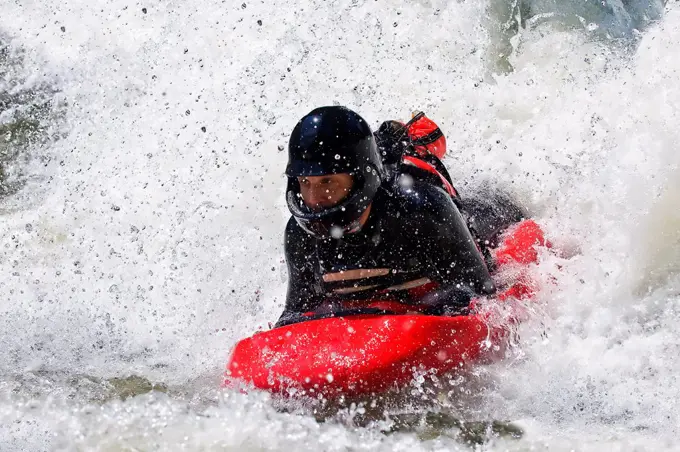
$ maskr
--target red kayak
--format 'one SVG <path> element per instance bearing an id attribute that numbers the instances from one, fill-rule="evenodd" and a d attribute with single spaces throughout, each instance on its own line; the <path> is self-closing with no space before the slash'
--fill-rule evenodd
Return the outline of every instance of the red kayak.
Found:
<path id="1" fill-rule="evenodd" d="M 469 315 L 447 316 L 424 315 L 396 302 L 376 302 L 364 307 L 337 313 L 333 317 L 315 318 L 257 333 L 236 343 L 226 369 L 225 387 L 241 382 L 256 388 L 284 395 L 306 394 L 327 396 L 376 394 L 408 385 L 416 373 L 426 371 L 441 374 L 474 365 L 501 359 L 511 339 L 513 328 L 523 317 L 511 301 L 529 298 L 534 294 L 530 284 L 521 271 L 510 286 L 492 300 L 480 304 L 473 300 Z M 497 272 L 521 269 L 538 262 L 537 246 L 548 246 L 539 226 L 533 220 L 525 220 L 507 230 L 493 256 L 498 268 Z M 499 310 L 485 309 L 492 304 L 504 309 L 505 315 L 493 315 Z"/>

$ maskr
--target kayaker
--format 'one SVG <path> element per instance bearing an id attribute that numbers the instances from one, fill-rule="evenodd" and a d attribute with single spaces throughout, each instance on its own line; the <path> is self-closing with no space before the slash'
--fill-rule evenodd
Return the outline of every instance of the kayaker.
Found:
<path id="1" fill-rule="evenodd" d="M 485 239 L 474 229 L 499 230 L 510 221 L 520 220 L 517 210 L 499 210 L 487 204 L 461 201 L 440 158 L 445 151 L 445 139 L 438 127 L 421 113 L 406 125 L 395 121 L 385 121 L 374 135 L 365 119 L 344 106 L 319 107 L 303 117 L 294 128 L 288 146 L 289 157 L 286 173 L 288 180 L 286 199 L 292 215 L 285 229 L 285 249 L 289 278 L 285 309 L 276 326 L 298 321 L 303 314 L 313 312 L 332 312 L 370 300 L 392 300 L 406 306 L 417 306 L 431 313 L 463 312 L 473 297 L 493 294 L 496 289 L 483 253 Z M 474 228 L 475 213 L 485 213 L 498 220 Z"/>

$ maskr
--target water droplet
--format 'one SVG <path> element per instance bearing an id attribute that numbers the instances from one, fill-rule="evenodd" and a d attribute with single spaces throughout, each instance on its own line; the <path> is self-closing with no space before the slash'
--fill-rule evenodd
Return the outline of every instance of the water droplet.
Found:
<path id="1" fill-rule="evenodd" d="M 414 181 L 412 177 L 410 175 L 402 174 L 399 178 L 398 182 L 401 187 L 407 189 L 411 188 L 413 185 Z"/>
<path id="2" fill-rule="evenodd" d="M 342 228 L 338 226 L 332 226 L 330 232 L 331 236 L 335 239 L 340 239 L 344 234 L 344 232 Z"/>

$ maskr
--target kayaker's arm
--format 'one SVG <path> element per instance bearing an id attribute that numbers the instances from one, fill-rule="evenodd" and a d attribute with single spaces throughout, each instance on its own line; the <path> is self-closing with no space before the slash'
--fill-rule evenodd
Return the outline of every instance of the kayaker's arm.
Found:
<path id="1" fill-rule="evenodd" d="M 318 284 L 312 266 L 316 258 L 312 240 L 297 224 L 292 217 L 286 226 L 284 241 L 285 256 L 288 270 L 288 285 L 285 308 L 277 324 L 288 318 L 313 310 L 322 300 L 320 291 L 316 290 Z"/>

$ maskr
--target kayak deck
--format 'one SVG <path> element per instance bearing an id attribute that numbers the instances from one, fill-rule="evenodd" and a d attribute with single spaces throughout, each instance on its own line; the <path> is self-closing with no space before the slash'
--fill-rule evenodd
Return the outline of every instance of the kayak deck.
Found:
<path id="1" fill-rule="evenodd" d="M 277 393 L 295 393 L 302 391 L 309 394 L 320 393 L 326 394 L 341 393 L 346 395 L 381 392 L 392 387 L 407 384 L 418 370 L 434 370 L 438 373 L 450 371 L 484 359 L 490 359 L 504 350 L 509 330 L 500 327 L 490 328 L 478 315 L 447 317 L 420 315 L 378 315 L 330 318 L 299 323 L 259 333 L 238 343 L 233 352 L 227 371 L 227 377 L 245 381 L 257 388 Z"/>

